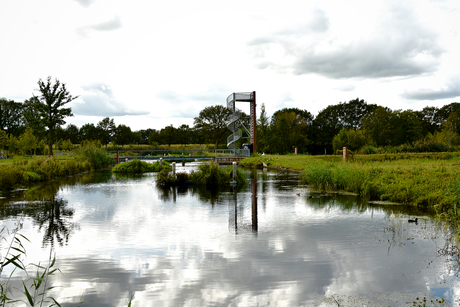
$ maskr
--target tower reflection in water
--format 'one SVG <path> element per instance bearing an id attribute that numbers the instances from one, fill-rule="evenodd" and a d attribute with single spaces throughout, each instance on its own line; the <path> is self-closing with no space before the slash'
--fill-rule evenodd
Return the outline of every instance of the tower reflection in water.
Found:
<path id="1" fill-rule="evenodd" d="M 257 184 L 257 176 L 253 176 L 251 186 L 251 223 L 249 226 L 242 218 L 239 222 L 238 217 L 238 195 L 236 186 L 233 189 L 233 208 L 229 208 L 229 229 L 231 232 L 235 231 L 235 234 L 252 233 L 257 236 L 258 228 L 258 219 Z"/>

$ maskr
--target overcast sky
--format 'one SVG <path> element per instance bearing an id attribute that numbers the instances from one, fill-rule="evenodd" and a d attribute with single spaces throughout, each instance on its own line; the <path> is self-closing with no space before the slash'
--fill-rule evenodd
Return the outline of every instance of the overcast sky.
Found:
<path id="1" fill-rule="evenodd" d="M 71 105 L 74 115 L 68 122 L 80 126 L 86 123 L 96 123 L 105 117 L 114 118 L 116 124 L 126 124 L 134 130 L 150 128 L 159 129 L 171 124 L 177 127 L 183 124 L 193 125 L 193 120 L 206 105 L 226 104 L 226 97 L 234 92 L 256 91 L 258 108 L 264 103 L 269 114 L 286 107 L 306 109 L 316 116 L 325 107 L 358 98 L 393 109 L 422 110 L 426 105 L 439 107 L 460 100 L 460 0 L 375 1 L 341 1 L 246 1 L 62 0 L 0 0 L 0 97 L 22 102 L 37 93 L 37 82 L 50 76 L 66 84 L 72 95 L 80 95 Z M 240 108 L 249 113 L 249 105 L 241 104 Z"/>

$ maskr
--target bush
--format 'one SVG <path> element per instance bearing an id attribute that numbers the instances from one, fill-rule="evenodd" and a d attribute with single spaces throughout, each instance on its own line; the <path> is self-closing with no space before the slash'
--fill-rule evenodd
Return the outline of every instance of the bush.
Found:
<path id="1" fill-rule="evenodd" d="M 112 158 L 102 149 L 97 147 L 93 144 L 85 146 L 78 150 L 77 154 L 79 155 L 80 160 L 88 160 L 90 164 L 92 169 L 100 169 L 105 168 L 112 164 L 113 164 Z"/>
<path id="2" fill-rule="evenodd" d="M 5 167 L 0 167 L 0 189 L 5 190 L 9 190 L 13 188 L 17 185 L 22 183 L 24 170 L 20 168 L 14 167 L 9 167 L 3 166 Z"/>

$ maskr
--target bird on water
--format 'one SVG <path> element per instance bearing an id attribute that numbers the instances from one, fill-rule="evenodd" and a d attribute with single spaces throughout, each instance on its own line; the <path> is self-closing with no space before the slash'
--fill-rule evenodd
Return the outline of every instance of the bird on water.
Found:
<path id="1" fill-rule="evenodd" d="M 418 218 L 415 218 L 415 220 L 409 219 L 408 222 L 411 223 L 417 223 L 418 222 Z"/>

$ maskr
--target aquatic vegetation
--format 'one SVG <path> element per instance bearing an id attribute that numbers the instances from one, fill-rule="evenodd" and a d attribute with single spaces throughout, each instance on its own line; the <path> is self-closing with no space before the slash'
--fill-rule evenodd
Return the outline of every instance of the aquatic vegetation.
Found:
<path id="1" fill-rule="evenodd" d="M 219 165 L 213 161 L 209 163 L 204 163 L 200 165 L 198 170 L 192 174 L 192 181 L 196 184 L 200 185 L 213 186 L 220 186 L 225 185 L 229 182 L 233 180 L 233 169 L 231 166 L 223 168 L 219 167 Z M 246 184 L 246 176 L 242 170 L 237 169 L 236 180 L 238 184 Z"/>
<path id="2" fill-rule="evenodd" d="M 135 159 L 134 160 L 116 165 L 112 170 L 113 173 L 128 173 L 139 174 L 149 172 L 159 172 L 164 169 L 172 169 L 171 164 L 163 160 L 163 164 L 161 167 L 159 161 L 153 163 L 149 163 Z"/>

